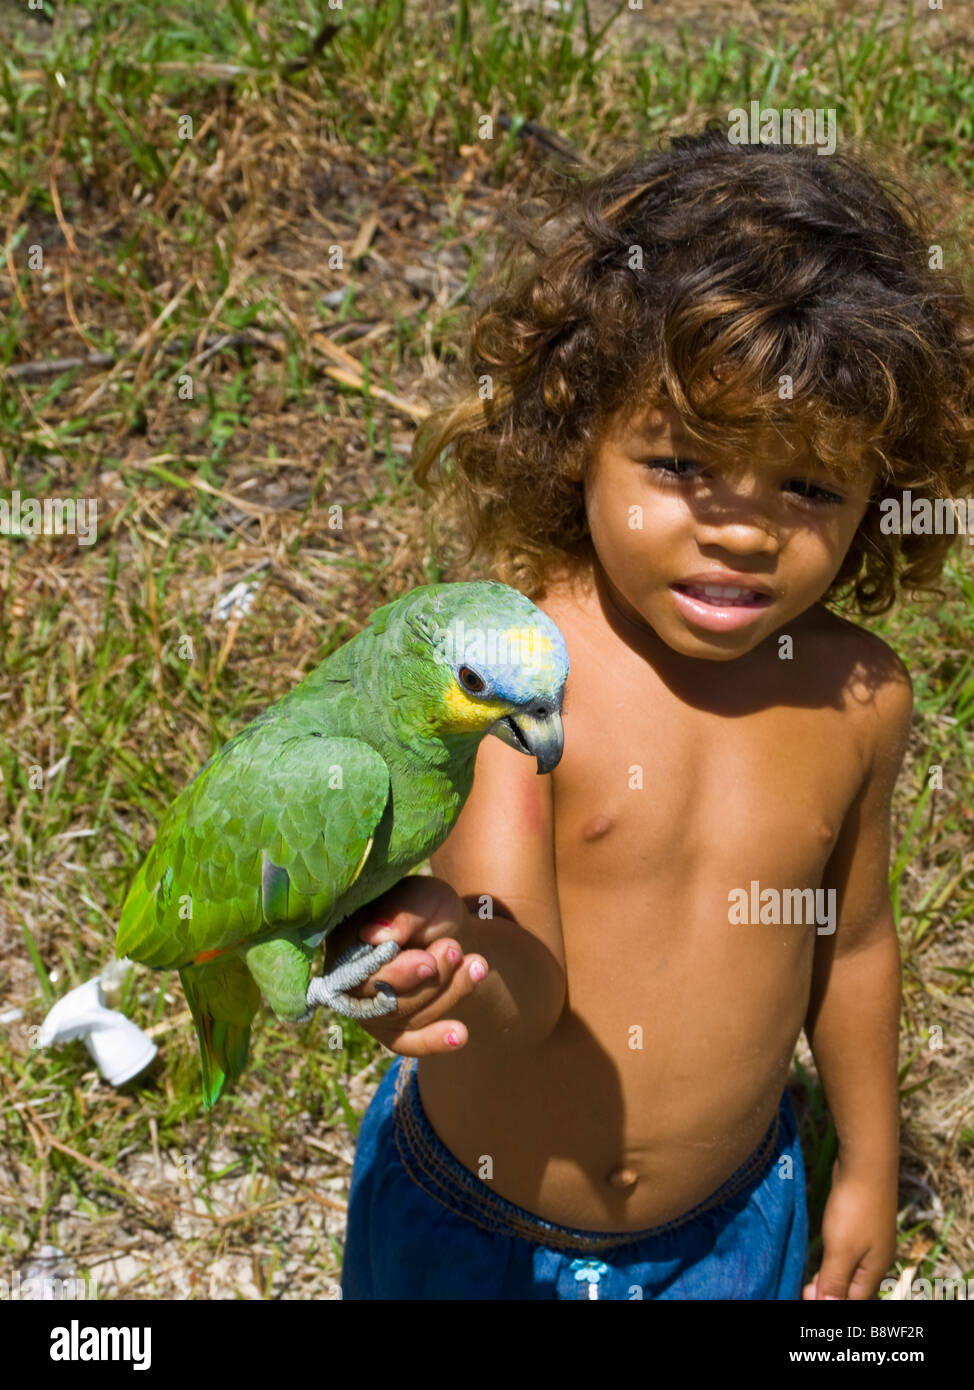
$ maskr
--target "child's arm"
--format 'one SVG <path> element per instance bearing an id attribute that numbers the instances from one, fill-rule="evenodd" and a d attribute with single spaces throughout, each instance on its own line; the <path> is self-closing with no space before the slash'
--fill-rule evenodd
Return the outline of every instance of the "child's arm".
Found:
<path id="1" fill-rule="evenodd" d="M 372 995 L 376 979 L 395 988 L 400 1007 L 393 1013 L 360 1025 L 392 1051 L 413 1056 L 450 1052 L 466 1043 L 471 1032 L 478 1047 L 508 1052 L 532 1046 L 551 1034 L 565 1001 L 564 953 L 554 868 L 552 778 L 538 775 L 534 761 L 488 736 L 479 748 L 474 787 L 448 840 L 430 860 L 436 877 L 410 876 L 350 918 L 327 939 L 328 961 L 359 939 L 375 944 L 381 918 L 392 923 L 388 930 L 401 947 L 401 954 L 352 994 Z M 437 973 L 429 983 L 419 981 L 418 967 L 428 963 Z M 478 984 L 472 971 L 479 964 L 488 968 Z M 455 944 L 463 954 L 451 962 L 448 953 Z"/>
<path id="2" fill-rule="evenodd" d="M 432 872 L 450 883 L 469 908 L 467 920 L 457 937 L 465 952 L 480 952 L 491 966 L 486 979 L 455 1013 L 474 1034 L 478 1047 L 519 1049 L 541 1041 L 553 1031 L 563 1011 L 566 987 L 564 948 L 555 872 L 552 776 L 538 774 L 533 761 L 488 736 L 478 750 L 475 785 L 448 840 L 431 859 Z"/>
<path id="3" fill-rule="evenodd" d="M 906 670 L 897 662 L 896 674 L 877 690 L 865 716 L 871 723 L 872 760 L 859 792 L 849 810 L 823 878 L 823 887 L 836 889 L 835 935 L 817 937 L 811 991 L 804 1025 L 836 1128 L 839 1147 L 823 1221 L 823 1256 L 820 1268 L 803 1297 L 866 1299 L 874 1296 L 895 1252 L 898 1160 L 898 1037 L 901 981 L 899 946 L 888 890 L 891 797 L 907 743 L 913 696 Z"/>

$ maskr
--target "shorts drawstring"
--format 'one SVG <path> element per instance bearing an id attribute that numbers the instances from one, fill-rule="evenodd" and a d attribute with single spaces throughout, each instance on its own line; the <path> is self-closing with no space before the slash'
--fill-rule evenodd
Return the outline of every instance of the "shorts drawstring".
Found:
<path id="1" fill-rule="evenodd" d="M 592 1299 L 598 1299 L 598 1282 L 601 1276 L 608 1272 L 608 1266 L 604 1263 L 589 1259 L 576 1259 L 571 1262 L 570 1267 L 574 1272 L 575 1280 L 588 1282 L 588 1289 L 587 1298 Z M 585 1296 L 580 1293 L 579 1297 Z"/>

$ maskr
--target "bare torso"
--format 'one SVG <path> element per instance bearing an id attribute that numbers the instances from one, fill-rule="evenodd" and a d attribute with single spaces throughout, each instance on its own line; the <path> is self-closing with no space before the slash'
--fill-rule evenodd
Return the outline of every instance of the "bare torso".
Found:
<path id="1" fill-rule="evenodd" d="M 538 1048 L 505 1056 L 478 1051 L 474 1037 L 459 1054 L 422 1057 L 418 1073 L 423 1106 L 444 1143 L 473 1173 L 491 1155 L 494 1191 L 547 1220 L 586 1229 L 625 1231 L 653 1226 L 683 1214 L 720 1186 L 759 1144 L 778 1106 L 808 1002 L 817 926 L 729 922 L 730 890 L 816 888 L 864 772 L 864 735 L 856 714 L 855 683 L 862 678 L 863 636 L 817 606 L 790 627 L 797 655 L 780 660 L 777 638 L 735 662 L 674 662 L 607 618 L 597 597 L 560 594 L 541 602 L 565 633 L 571 661 L 563 759 L 553 775 L 556 868 L 567 977 L 567 1003 L 555 1031 Z"/>

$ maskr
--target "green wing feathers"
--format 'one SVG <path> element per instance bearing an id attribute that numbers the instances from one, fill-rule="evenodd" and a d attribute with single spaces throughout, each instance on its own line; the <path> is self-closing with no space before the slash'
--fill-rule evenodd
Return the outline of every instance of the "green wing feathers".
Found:
<path id="1" fill-rule="evenodd" d="M 207 952 L 227 950 L 281 928 L 329 928 L 341 914 L 341 899 L 360 872 L 389 797 L 389 773 L 383 758 L 368 745 L 355 739 L 329 737 L 284 725 L 253 725 L 225 746 L 174 802 L 162 822 L 153 848 L 137 874 L 123 907 L 116 942 L 116 953 L 158 968 L 181 968 Z"/>
<path id="2" fill-rule="evenodd" d="M 204 1103 L 208 1110 L 245 1068 L 251 1022 L 260 1005 L 261 991 L 243 955 L 256 947 L 255 969 L 269 989 L 277 978 L 258 944 L 287 929 L 325 932 L 347 913 L 342 899 L 361 873 L 389 798 L 389 774 L 384 760 L 368 745 L 355 739 L 326 737 L 290 718 L 256 722 L 221 749 L 171 806 L 160 826 L 154 846 L 135 877 L 124 904 L 116 940 L 116 954 L 159 968 L 178 968 L 199 1039 Z M 295 957 L 308 975 L 311 969 L 297 944 Z"/>
<path id="3" fill-rule="evenodd" d="M 243 960 L 231 953 L 206 964 L 181 970 L 180 976 L 196 1027 L 200 1052 L 204 1106 L 210 1110 L 227 1084 L 238 1079 L 246 1065 L 251 1022 L 260 1004 L 260 992 Z"/>
<path id="4" fill-rule="evenodd" d="M 218 750 L 167 810 L 122 906 L 115 953 L 158 969 L 178 969 L 199 1037 L 205 1103 L 208 1110 L 246 1065 L 250 1025 L 263 998 L 281 1020 L 296 1021 L 308 1016 L 307 997 L 314 955 L 333 928 L 409 873 L 445 840 L 472 786 L 477 744 L 508 708 L 535 719 L 552 715 L 544 747 L 550 754 L 561 739 L 561 694 L 569 663 L 557 627 L 524 596 L 500 583 L 422 585 L 373 612 L 367 628 L 328 656 L 314 671 Z M 494 674 L 482 709 L 458 686 L 451 643 L 463 632 L 512 634 L 522 624 L 542 626 L 551 654 L 534 674 L 507 651 L 486 661 Z"/>

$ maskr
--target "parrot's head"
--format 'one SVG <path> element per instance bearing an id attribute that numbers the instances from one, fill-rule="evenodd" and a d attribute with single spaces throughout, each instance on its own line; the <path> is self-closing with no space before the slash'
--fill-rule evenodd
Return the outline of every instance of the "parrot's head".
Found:
<path id="1" fill-rule="evenodd" d="M 550 772 L 560 760 L 563 748 L 562 702 L 569 664 L 564 638 L 556 624 L 521 593 L 499 582 L 480 582 L 422 585 L 388 608 L 398 608 L 399 650 L 410 657 L 413 717 L 418 716 L 434 736 L 494 734 L 518 751 L 536 757 L 539 774 Z"/>

